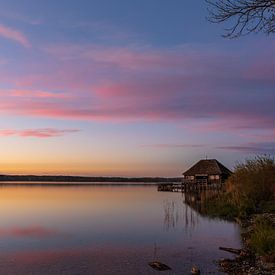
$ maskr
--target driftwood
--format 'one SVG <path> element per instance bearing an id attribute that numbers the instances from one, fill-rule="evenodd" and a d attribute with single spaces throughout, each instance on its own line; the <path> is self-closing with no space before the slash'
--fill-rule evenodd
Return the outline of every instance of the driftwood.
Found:
<path id="1" fill-rule="evenodd" d="M 219 247 L 219 249 L 224 251 L 239 255 L 241 254 L 242 250 L 241 249 L 237 249 L 224 247 Z"/>
<path id="2" fill-rule="evenodd" d="M 148 263 L 150 266 L 156 270 L 161 271 L 170 270 L 172 269 L 168 266 L 160 262 L 156 261 Z"/>
<path id="3" fill-rule="evenodd" d="M 196 267 L 192 267 L 191 272 L 191 274 L 196 275 L 200 275 L 200 270 Z"/>

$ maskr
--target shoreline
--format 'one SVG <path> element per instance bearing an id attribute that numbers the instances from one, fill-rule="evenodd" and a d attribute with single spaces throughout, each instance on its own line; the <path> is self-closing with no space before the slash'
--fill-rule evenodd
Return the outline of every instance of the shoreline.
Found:
<path id="1" fill-rule="evenodd" d="M 12 181 L 1 182 L 0 180 L 0 187 L 19 186 L 28 186 L 55 187 L 70 187 L 101 186 L 156 186 L 160 183 L 146 182 L 95 182 L 54 182 L 46 181 L 42 182 L 28 181 L 22 181 L 18 182 Z"/>
<path id="2" fill-rule="evenodd" d="M 258 218 L 262 218 L 267 219 L 271 221 L 273 226 L 275 226 L 275 213 L 262 213 L 260 214 L 255 214 L 251 215 L 244 219 L 235 220 L 239 225 L 241 229 L 241 238 L 243 247 L 234 259 L 224 258 L 217 261 L 217 263 L 221 271 L 230 274 L 234 275 L 241 274 L 247 274 L 256 275 L 260 274 L 271 275 L 275 273 L 275 256 L 274 254 L 263 256 L 259 255 L 253 251 L 250 246 L 251 238 L 251 234 L 255 228 L 256 221 Z"/>

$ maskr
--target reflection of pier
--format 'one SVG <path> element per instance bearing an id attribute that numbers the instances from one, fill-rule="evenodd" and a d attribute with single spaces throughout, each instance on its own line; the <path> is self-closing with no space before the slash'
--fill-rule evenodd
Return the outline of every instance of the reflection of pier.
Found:
<path id="1" fill-rule="evenodd" d="M 182 194 L 183 198 L 183 202 L 179 203 L 173 200 L 166 200 L 163 202 L 164 216 L 164 226 L 166 231 L 177 228 L 178 226 L 182 226 L 182 229 L 189 231 L 194 229 L 197 225 L 199 221 L 199 215 L 206 216 L 206 202 L 220 195 L 224 191 L 216 190 L 211 190 L 203 190 L 191 192 L 186 192 Z"/>
<path id="2" fill-rule="evenodd" d="M 195 192 L 189 192 L 185 193 L 185 200 L 184 202 L 189 206 L 200 213 L 201 214 L 206 214 L 205 203 L 215 197 L 219 196 L 222 192 L 221 190 L 217 190 L 213 189 L 214 190 L 203 190 Z"/>

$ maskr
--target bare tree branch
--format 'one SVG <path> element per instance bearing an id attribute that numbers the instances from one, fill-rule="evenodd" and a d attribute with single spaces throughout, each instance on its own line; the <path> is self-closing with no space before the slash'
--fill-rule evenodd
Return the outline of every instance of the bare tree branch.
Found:
<path id="1" fill-rule="evenodd" d="M 232 25 L 230 28 L 226 29 L 226 33 L 223 35 L 224 37 L 233 38 L 248 34 L 252 32 L 262 32 L 268 34 L 275 34 L 275 0 L 205 0 L 208 5 L 208 10 L 209 14 L 208 19 L 210 22 L 217 23 L 221 23 L 229 20 Z"/>

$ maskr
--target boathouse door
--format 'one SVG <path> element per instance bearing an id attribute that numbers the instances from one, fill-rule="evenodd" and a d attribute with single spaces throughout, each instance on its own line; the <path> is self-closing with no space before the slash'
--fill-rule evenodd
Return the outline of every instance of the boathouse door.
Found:
<path id="1" fill-rule="evenodd" d="M 206 174 L 196 174 L 195 177 L 196 183 L 202 185 L 207 185 L 208 181 L 208 175 Z"/>

